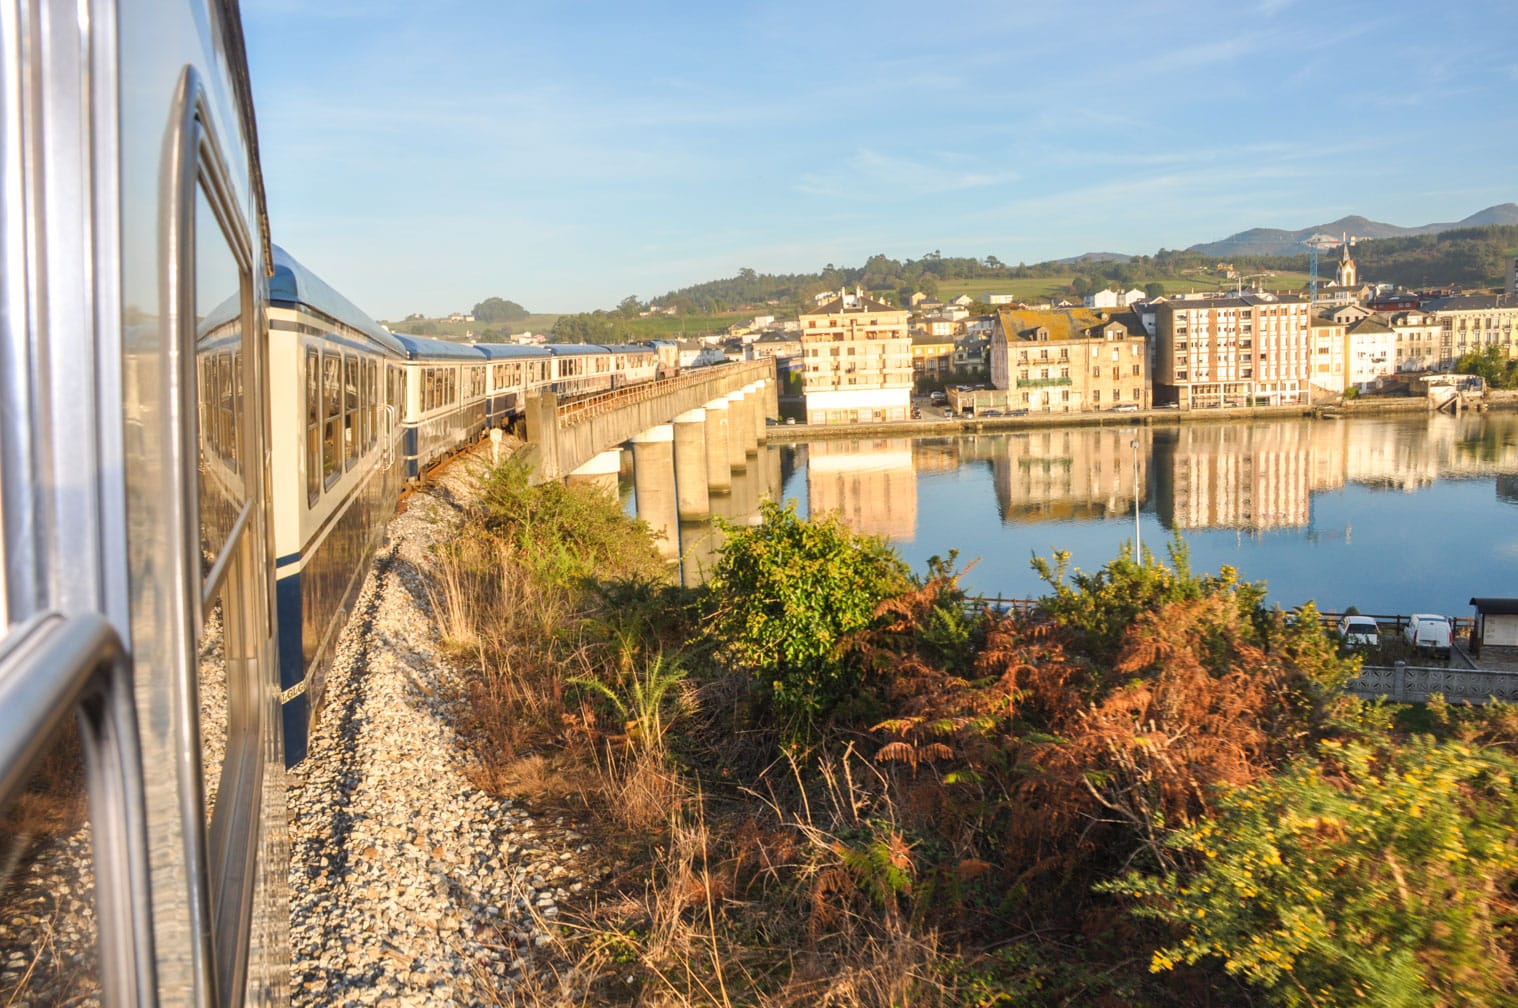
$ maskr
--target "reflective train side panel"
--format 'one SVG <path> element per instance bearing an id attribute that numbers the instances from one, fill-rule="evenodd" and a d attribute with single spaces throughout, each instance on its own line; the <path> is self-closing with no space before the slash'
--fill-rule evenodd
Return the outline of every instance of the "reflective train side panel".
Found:
<path id="1" fill-rule="evenodd" d="M 4 793 L 0 993 L 9 1003 L 287 1004 L 285 788 L 273 628 L 265 222 L 240 22 L 232 2 L 2 0 L 0 71 L 3 299 L 0 328 L 0 517 L 5 635 L 0 644 L 0 788 Z"/>

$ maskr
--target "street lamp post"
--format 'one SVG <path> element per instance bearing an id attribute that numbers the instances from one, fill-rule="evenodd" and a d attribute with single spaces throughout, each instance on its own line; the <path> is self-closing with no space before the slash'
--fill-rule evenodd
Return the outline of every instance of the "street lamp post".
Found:
<path id="1" fill-rule="evenodd" d="M 1135 561 L 1142 563 L 1140 512 L 1140 498 L 1138 440 L 1135 438 L 1130 441 L 1130 446 L 1133 450 L 1134 482 L 1134 509 L 1135 531 Z"/>

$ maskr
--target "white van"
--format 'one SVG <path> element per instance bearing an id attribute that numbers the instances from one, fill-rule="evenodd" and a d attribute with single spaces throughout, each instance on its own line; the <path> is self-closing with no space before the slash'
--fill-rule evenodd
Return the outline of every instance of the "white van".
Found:
<path id="1" fill-rule="evenodd" d="M 1414 613 L 1409 616 L 1404 631 L 1404 636 L 1407 642 L 1415 651 L 1422 652 L 1428 651 L 1440 656 L 1447 657 L 1451 649 L 1452 636 L 1450 621 L 1442 615 L 1422 613 Z"/>

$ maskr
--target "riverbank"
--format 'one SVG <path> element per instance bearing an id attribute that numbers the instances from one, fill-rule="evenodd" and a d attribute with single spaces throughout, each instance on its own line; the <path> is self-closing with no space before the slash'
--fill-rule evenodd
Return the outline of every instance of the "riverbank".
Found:
<path id="1" fill-rule="evenodd" d="M 887 437 L 949 436 L 1026 429 L 1093 427 L 1174 426 L 1190 423 L 1213 423 L 1255 419 L 1364 417 L 1432 413 L 1424 399 L 1405 397 L 1390 398 L 1366 397 L 1333 402 L 1332 406 L 1307 407 L 1300 405 L 1235 407 L 1186 410 L 1163 408 L 1125 412 L 1032 413 L 1022 416 L 939 418 L 845 425 L 817 425 L 798 422 L 777 423 L 767 428 L 768 440 L 779 443 Z M 1486 409 L 1494 411 L 1518 411 L 1518 391 L 1490 392 Z"/>

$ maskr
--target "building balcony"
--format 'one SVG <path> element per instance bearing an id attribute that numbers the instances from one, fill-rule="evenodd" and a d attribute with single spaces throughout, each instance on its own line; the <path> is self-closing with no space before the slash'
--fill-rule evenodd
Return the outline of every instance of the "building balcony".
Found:
<path id="1" fill-rule="evenodd" d="M 1060 386 L 1068 386 L 1073 384 L 1073 379 L 1069 377 L 1053 377 L 1037 379 L 1019 380 L 1018 385 L 1022 388 L 1040 388 Z"/>

